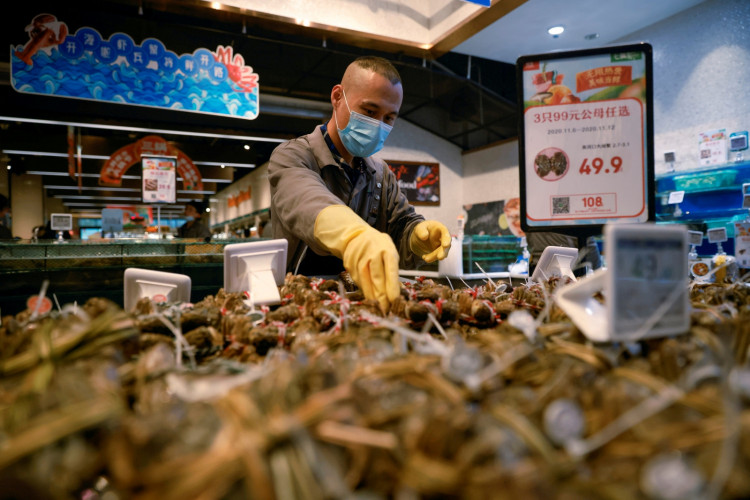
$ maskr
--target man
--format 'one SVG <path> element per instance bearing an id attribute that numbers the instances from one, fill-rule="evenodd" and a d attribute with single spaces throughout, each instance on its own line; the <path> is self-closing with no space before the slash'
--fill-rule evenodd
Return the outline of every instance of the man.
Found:
<path id="1" fill-rule="evenodd" d="M 348 66 L 340 83 L 333 86 L 331 93 L 332 115 L 328 122 L 318 127 L 312 133 L 279 145 L 271 156 L 268 169 L 271 188 L 271 221 L 274 238 L 286 238 L 289 242 L 287 271 L 307 275 L 326 276 L 335 275 L 346 269 L 368 299 L 377 299 L 383 311 L 388 312 L 391 303 L 400 293 L 398 268 L 414 268 L 421 257 L 426 263 L 445 258 L 450 247 L 451 238 L 447 228 L 438 221 L 427 221 L 415 212 L 398 186 L 395 177 L 384 161 L 371 156 L 381 148 L 397 117 L 403 98 L 403 90 L 399 74 L 390 62 L 381 57 L 360 57 Z"/>
<path id="2" fill-rule="evenodd" d="M 4 195 L 0 194 L 0 240 L 13 239 L 13 236 L 10 227 L 11 216 L 10 211 L 10 205 L 8 199 Z"/>
<path id="3" fill-rule="evenodd" d="M 178 229 L 178 237 L 183 238 L 198 238 L 207 240 L 211 238 L 211 233 L 207 226 L 202 223 L 202 216 L 205 212 L 205 204 L 196 200 L 186 202 L 185 211 L 185 217 L 187 221 Z"/>

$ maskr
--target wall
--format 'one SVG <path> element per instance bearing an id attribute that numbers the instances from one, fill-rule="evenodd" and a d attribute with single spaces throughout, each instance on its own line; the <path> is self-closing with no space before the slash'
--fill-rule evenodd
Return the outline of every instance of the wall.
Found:
<path id="1" fill-rule="evenodd" d="M 270 207 L 270 187 L 268 180 L 267 163 L 256 168 L 223 190 L 211 197 L 209 205 L 211 209 L 210 225 L 231 220 Z M 242 201 L 235 206 L 230 207 L 228 201 L 230 197 L 236 197 L 243 191 L 250 189 L 250 198 Z M 249 225 L 254 225 L 251 221 Z"/>
<path id="2" fill-rule="evenodd" d="M 676 170 L 698 168 L 698 132 L 725 127 L 728 133 L 750 129 L 750 106 L 746 97 L 748 93 L 746 82 L 750 81 L 750 0 L 710 0 L 615 42 L 619 44 L 641 41 L 650 42 L 654 51 L 654 130 L 655 169 L 657 174 L 665 172 L 668 168 L 663 159 L 664 151 L 676 151 Z M 463 155 L 464 180 L 463 195 L 465 201 L 483 202 L 505 199 L 519 195 L 518 154 L 518 141 L 512 141 Z"/>
<path id="3" fill-rule="evenodd" d="M 645 41 L 650 43 L 654 50 L 654 115 L 656 174 L 667 171 L 663 158 L 664 151 L 676 151 L 676 170 L 698 168 L 698 132 L 726 127 L 728 133 L 750 129 L 750 105 L 747 99 L 747 83 L 750 78 L 750 2 L 746 0 L 710 0 L 619 40 L 618 42 Z"/>
<path id="4" fill-rule="evenodd" d="M 440 206 L 415 206 L 415 210 L 426 218 L 438 220 L 444 223 L 454 235 L 457 231 L 457 218 L 462 212 L 463 197 L 462 186 L 463 173 L 461 151 L 458 147 L 404 120 L 397 120 L 396 124 L 387 141 L 385 146 L 378 156 L 386 160 L 436 162 L 440 163 Z"/>

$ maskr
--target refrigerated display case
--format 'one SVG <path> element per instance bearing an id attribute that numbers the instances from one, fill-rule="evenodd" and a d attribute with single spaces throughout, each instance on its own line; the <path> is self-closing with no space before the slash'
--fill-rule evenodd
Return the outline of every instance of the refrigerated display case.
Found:
<path id="1" fill-rule="evenodd" d="M 699 230 L 705 233 L 710 229 L 721 227 L 726 228 L 729 239 L 723 246 L 723 250 L 731 254 L 734 250 L 734 223 L 748 220 L 748 209 L 743 207 L 742 185 L 750 182 L 750 161 L 744 161 L 714 167 L 668 173 L 656 176 L 656 223 L 685 223 L 690 229 Z M 696 249 L 699 254 L 706 255 L 716 253 L 716 246 L 704 240 L 704 244 Z"/>
<path id="2" fill-rule="evenodd" d="M 192 300 L 197 301 L 209 294 L 215 294 L 223 285 L 223 246 L 239 240 L 225 240 L 209 243 L 197 241 L 175 240 L 117 240 L 103 241 L 68 240 L 62 244 L 53 241 L 0 243 L 0 306 L 3 314 L 17 312 L 24 309 L 28 298 L 38 293 L 44 280 L 49 280 L 48 296 L 55 294 L 60 303 L 80 303 L 93 296 L 108 298 L 121 305 L 123 296 L 123 274 L 125 269 L 131 267 L 153 269 L 189 275 L 192 281 Z"/>

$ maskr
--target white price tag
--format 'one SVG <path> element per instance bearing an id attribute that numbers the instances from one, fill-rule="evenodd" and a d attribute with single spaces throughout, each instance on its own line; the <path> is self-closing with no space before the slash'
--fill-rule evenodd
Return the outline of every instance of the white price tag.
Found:
<path id="1" fill-rule="evenodd" d="M 682 202 L 684 198 L 685 191 L 674 191 L 669 194 L 668 204 L 677 204 Z"/>
<path id="2" fill-rule="evenodd" d="M 743 268 L 750 268 L 750 223 L 735 222 L 735 257 L 738 265 Z"/>
<path id="3" fill-rule="evenodd" d="M 691 245 L 698 246 L 702 245 L 703 237 L 704 236 L 702 231 L 688 231 L 689 243 Z"/>
<path id="4" fill-rule="evenodd" d="M 590 102 L 533 108 L 527 111 L 525 130 L 526 150 L 531 153 L 526 158 L 526 190 L 535 196 L 527 198 L 527 213 L 529 218 L 536 221 L 553 221 L 558 224 L 570 219 L 610 217 L 636 217 L 643 213 L 645 206 L 645 179 L 641 145 L 643 136 L 641 103 L 635 99 L 620 99 L 617 103 L 605 102 Z M 561 132 L 560 147 L 550 147 L 558 128 Z M 581 116 L 589 117 L 582 121 Z"/>
<path id="5" fill-rule="evenodd" d="M 709 243 L 720 243 L 724 242 L 728 240 L 727 232 L 725 227 L 720 227 L 716 228 L 708 229 L 707 234 L 708 239 Z"/>
<path id="6" fill-rule="evenodd" d="M 556 294 L 557 303 L 571 318 L 586 337 L 595 342 L 630 341 L 673 334 L 685 333 L 690 325 L 688 291 L 688 257 L 687 253 L 688 239 L 687 227 L 680 225 L 659 225 L 647 223 L 643 224 L 609 224 L 605 226 L 605 253 L 610 264 L 607 269 L 600 269 L 592 275 L 560 289 Z M 605 295 L 604 305 L 594 297 L 601 292 Z"/>
<path id="7" fill-rule="evenodd" d="M 687 247 L 688 236 L 686 226 L 644 224 L 640 225 L 613 225 L 605 227 L 605 243 L 609 261 L 613 263 L 609 269 L 607 303 L 610 330 L 613 338 L 625 338 L 638 332 L 646 337 L 685 332 L 689 327 L 689 308 L 686 270 L 688 266 Z"/>

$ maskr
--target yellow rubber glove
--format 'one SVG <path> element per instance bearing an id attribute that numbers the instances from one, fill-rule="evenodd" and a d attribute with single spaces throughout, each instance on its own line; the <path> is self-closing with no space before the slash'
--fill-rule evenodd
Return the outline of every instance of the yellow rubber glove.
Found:
<path id="1" fill-rule="evenodd" d="M 427 220 L 419 223 L 412 232 L 410 240 L 410 247 L 413 253 L 420 257 L 427 263 L 444 259 L 448 254 L 451 244 L 451 237 L 449 231 L 442 223 L 432 220 Z"/>
<path id="2" fill-rule="evenodd" d="M 342 259 L 345 268 L 350 274 L 353 280 L 360 288 L 367 299 L 374 299 L 378 301 L 383 312 L 387 313 L 391 304 L 400 294 L 400 284 L 398 274 L 399 254 L 390 236 L 373 228 L 346 205 L 332 205 L 323 209 L 316 218 L 314 232 L 315 239 L 334 255 Z"/>

